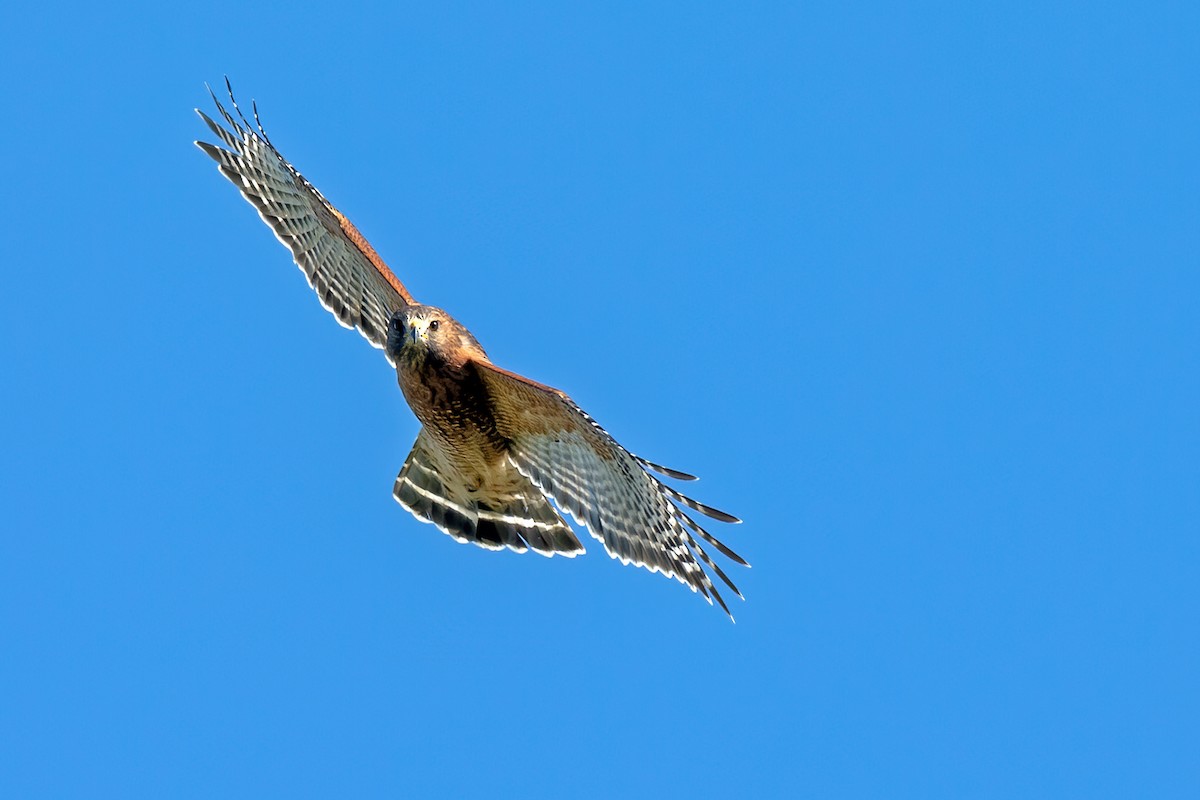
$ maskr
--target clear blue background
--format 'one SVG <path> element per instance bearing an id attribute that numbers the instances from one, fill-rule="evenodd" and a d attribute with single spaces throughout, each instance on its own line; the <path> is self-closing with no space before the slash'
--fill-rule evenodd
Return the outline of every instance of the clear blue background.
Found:
<path id="1" fill-rule="evenodd" d="M 300 3 L 9 7 L 0 37 L 4 209 L 0 583 L 0 795 L 7 797 L 341 797 L 498 794 L 539 796 L 1200 797 L 1199 627 L 1200 66 L 1196 4 L 664 5 L 361 7 Z M 575 562 L 475 551 L 417 523 L 391 500 L 390 486 L 417 430 L 383 357 L 321 310 L 285 251 L 191 141 L 206 134 L 193 111 L 227 72 L 244 100 L 257 99 L 275 144 L 361 228 L 420 299 L 444 306 L 471 327 L 499 363 L 566 390 L 635 452 L 703 476 L 697 496 L 747 520 L 721 532 L 755 567 L 730 569 L 747 594 L 732 624 L 681 586 L 610 561 L 595 543 Z"/>

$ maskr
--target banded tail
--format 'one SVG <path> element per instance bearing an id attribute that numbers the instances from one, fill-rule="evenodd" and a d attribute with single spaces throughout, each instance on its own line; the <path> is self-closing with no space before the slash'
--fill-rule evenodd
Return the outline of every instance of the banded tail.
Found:
<path id="1" fill-rule="evenodd" d="M 501 491 L 471 493 L 463 486 L 447 482 L 446 477 L 456 475 L 455 471 L 439 463 L 443 461 L 435 443 L 422 429 L 394 484 L 393 494 L 398 503 L 420 520 L 431 523 L 461 543 L 471 543 L 491 550 L 510 549 L 521 554 L 529 549 L 546 556 L 559 554 L 571 557 L 585 550 L 572 530 L 537 487 L 515 469 L 511 469 L 512 482 Z"/>

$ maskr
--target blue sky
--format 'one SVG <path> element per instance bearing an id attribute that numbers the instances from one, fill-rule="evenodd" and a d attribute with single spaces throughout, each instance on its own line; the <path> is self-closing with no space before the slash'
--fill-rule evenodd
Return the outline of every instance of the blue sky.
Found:
<path id="1" fill-rule="evenodd" d="M 682 4 L 362 6 L 300 3 L 13 7 L 0 36 L 7 312 L 1 318 L 4 531 L 0 542 L 0 795 L 7 797 L 531 796 L 1200 797 L 1198 640 L 1200 195 L 1197 14 L 1193 4 L 819 4 L 686 8 Z M 755 566 L 730 570 L 749 600 L 735 603 L 736 626 L 678 585 L 608 560 L 595 542 L 573 563 L 459 547 L 394 504 L 389 489 L 418 429 L 383 357 L 321 310 L 285 251 L 191 141 L 206 133 L 192 111 L 227 73 L 244 100 L 257 99 L 272 140 L 370 239 L 418 298 L 445 307 L 474 331 L 497 363 L 563 389 L 636 453 L 702 476 L 696 496 L 746 519 L 723 537 Z"/>

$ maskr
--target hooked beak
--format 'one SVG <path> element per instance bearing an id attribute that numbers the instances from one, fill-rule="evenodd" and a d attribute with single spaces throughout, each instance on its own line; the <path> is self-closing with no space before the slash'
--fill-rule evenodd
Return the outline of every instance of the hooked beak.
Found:
<path id="1" fill-rule="evenodd" d="M 410 341 L 415 344 L 419 341 L 426 341 L 429 336 L 429 330 L 431 321 L 426 319 L 417 319 L 411 321 L 411 326 L 408 330 Z"/>

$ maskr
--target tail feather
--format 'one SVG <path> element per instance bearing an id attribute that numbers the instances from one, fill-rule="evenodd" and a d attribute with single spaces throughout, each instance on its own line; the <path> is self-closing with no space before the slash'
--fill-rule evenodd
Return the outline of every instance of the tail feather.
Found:
<path id="1" fill-rule="evenodd" d="M 491 550 L 510 549 L 518 553 L 531 549 L 547 557 L 556 554 L 572 556 L 585 550 L 574 533 L 537 487 L 513 468 L 511 484 L 502 491 L 471 492 L 446 480 L 446 476 L 454 473 L 439 463 L 443 460 L 435 445 L 422 430 L 394 485 L 394 498 L 406 509 L 420 520 L 430 522 L 461 543 L 471 543 Z"/>

